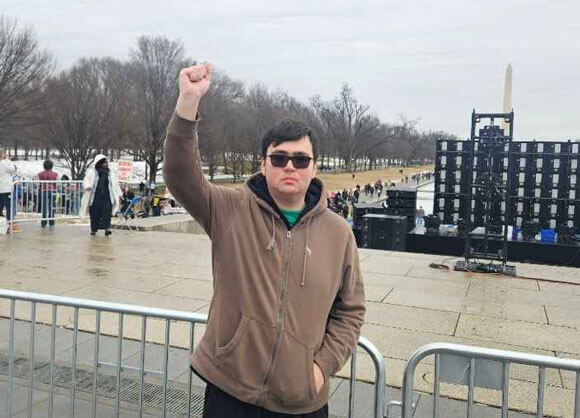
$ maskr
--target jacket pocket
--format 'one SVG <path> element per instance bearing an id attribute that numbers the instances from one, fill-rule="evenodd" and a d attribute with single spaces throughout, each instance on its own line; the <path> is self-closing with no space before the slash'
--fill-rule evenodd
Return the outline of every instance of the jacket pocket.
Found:
<path id="1" fill-rule="evenodd" d="M 215 359 L 218 366 L 235 381 L 247 387 L 256 388 L 260 385 L 265 372 L 264 359 L 267 358 L 271 351 L 273 336 L 273 328 L 265 325 L 246 316 L 242 316 L 235 332 L 231 339 L 224 346 L 216 345 Z"/>
<path id="2" fill-rule="evenodd" d="M 288 334 L 284 332 L 282 339 L 276 361 L 269 380 L 269 385 L 270 393 L 282 403 L 289 406 L 296 405 L 300 405 L 316 397 L 313 369 L 313 350 L 309 349 L 302 343 Z"/>
<path id="3" fill-rule="evenodd" d="M 216 356 L 219 357 L 226 355 L 231 352 L 234 351 L 244 336 L 246 332 L 249 321 L 249 318 L 243 315 L 233 336 L 227 344 L 223 346 L 216 346 Z"/>

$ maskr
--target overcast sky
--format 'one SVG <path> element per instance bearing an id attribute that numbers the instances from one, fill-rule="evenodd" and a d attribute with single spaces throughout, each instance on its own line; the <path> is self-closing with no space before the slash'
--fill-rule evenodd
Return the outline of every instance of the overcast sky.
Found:
<path id="1" fill-rule="evenodd" d="M 410 119 L 420 119 L 419 128 L 423 130 L 445 130 L 463 138 L 469 136 L 470 111 L 501 112 L 505 69 L 509 61 L 513 68 L 513 106 L 515 113 L 514 131 L 517 139 L 580 139 L 580 0 L 517 0 L 491 1 L 458 0 L 420 1 L 333 0 L 253 1 L 216 0 L 203 2 L 192 0 L 0 0 L 0 12 L 34 28 L 42 44 L 55 54 L 60 69 L 66 68 L 83 56 L 110 56 L 125 59 L 139 35 L 161 35 L 182 41 L 189 56 L 208 60 L 232 77 L 250 85 L 259 82 L 272 89 L 281 88 L 304 102 L 317 93 L 329 100 L 337 94 L 343 82 L 350 83 L 361 102 L 367 103 L 384 122 L 395 122 L 401 114 Z"/>

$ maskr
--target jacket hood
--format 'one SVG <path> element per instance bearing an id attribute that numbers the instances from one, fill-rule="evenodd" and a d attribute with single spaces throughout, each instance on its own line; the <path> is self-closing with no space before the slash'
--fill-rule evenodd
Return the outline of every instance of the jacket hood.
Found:
<path id="1" fill-rule="evenodd" d="M 305 197 L 305 206 L 296 223 L 296 224 L 303 218 L 313 216 L 327 209 L 327 200 L 323 197 L 326 193 L 325 187 L 321 180 L 317 178 L 313 178 L 310 184 Z M 289 229 L 291 228 L 281 211 L 269 192 L 265 176 L 261 173 L 256 173 L 249 178 L 246 182 L 246 186 L 250 189 L 257 198 L 264 203 L 275 213 L 279 216 Z"/>
<path id="2" fill-rule="evenodd" d="M 102 154 L 98 154 L 94 159 L 92 165 L 93 169 L 95 167 L 98 162 L 104 159 L 108 159 L 107 158 L 106 156 Z"/>

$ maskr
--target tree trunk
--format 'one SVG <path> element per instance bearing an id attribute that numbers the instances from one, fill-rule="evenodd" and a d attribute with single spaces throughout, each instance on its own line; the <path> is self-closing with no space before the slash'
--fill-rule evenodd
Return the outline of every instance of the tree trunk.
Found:
<path id="1" fill-rule="evenodd" d="M 156 183 L 156 177 L 158 165 L 159 164 L 156 158 L 153 155 L 152 159 L 148 159 L 147 164 L 149 167 L 149 183 L 152 183 L 150 182 Z"/>
<path id="2" fill-rule="evenodd" d="M 208 162 L 208 173 L 210 177 L 210 181 L 213 181 L 214 179 L 215 174 L 217 166 L 217 162 L 214 157 L 213 155 L 212 157 Z"/>
<path id="3" fill-rule="evenodd" d="M 228 164 L 226 156 L 226 151 L 222 152 L 223 170 L 223 174 L 225 175 L 229 174 L 229 171 Z"/>
<path id="4" fill-rule="evenodd" d="M 252 160 L 251 169 L 252 173 L 258 171 L 259 167 L 260 163 L 259 165 L 260 158 L 258 153 L 257 152 L 253 152 L 252 155 Z"/>

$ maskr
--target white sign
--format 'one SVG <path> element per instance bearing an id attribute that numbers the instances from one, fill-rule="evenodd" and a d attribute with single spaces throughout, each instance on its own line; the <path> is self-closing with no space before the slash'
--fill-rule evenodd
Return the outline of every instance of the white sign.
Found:
<path id="1" fill-rule="evenodd" d="M 130 181 L 132 177 L 133 160 L 123 159 L 122 159 L 118 161 L 118 177 L 119 181 Z"/>

